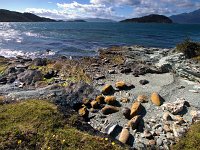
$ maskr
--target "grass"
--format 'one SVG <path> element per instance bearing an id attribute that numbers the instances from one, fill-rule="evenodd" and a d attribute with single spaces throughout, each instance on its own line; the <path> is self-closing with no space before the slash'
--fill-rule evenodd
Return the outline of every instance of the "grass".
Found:
<path id="1" fill-rule="evenodd" d="M 200 150 L 200 122 L 198 122 L 193 125 L 191 127 L 187 134 L 173 147 L 173 150 Z"/>
<path id="2" fill-rule="evenodd" d="M 191 41 L 190 39 L 187 39 L 182 42 L 178 44 L 177 45 L 176 47 L 177 51 L 184 53 L 184 54 L 186 57 L 187 58 L 192 58 L 200 56 L 200 43 Z"/>
<path id="3" fill-rule="evenodd" d="M 11 104 L 0 105 L 0 149 L 53 149 L 57 150 L 62 149 L 77 150 L 82 149 L 87 150 L 105 150 L 103 149 L 115 150 L 122 149 L 121 147 L 114 143 L 103 138 L 91 135 L 85 132 L 80 131 L 70 125 L 67 121 L 59 112 L 55 105 L 46 101 L 38 100 L 31 100 L 27 101 Z M 69 122 L 74 122 L 77 117 L 73 115 Z"/>

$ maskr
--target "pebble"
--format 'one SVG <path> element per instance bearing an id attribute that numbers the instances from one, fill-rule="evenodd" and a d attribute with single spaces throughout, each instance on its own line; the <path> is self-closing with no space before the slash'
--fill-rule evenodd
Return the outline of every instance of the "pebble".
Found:
<path id="1" fill-rule="evenodd" d="M 132 104 L 130 116 L 131 118 L 138 114 L 141 108 L 141 103 L 137 101 L 136 101 Z"/>
<path id="2" fill-rule="evenodd" d="M 141 117 L 142 116 L 138 115 L 134 117 L 129 121 L 127 126 L 133 129 L 134 130 L 137 128 L 140 121 Z"/>
<path id="3" fill-rule="evenodd" d="M 154 92 L 153 94 L 152 92 L 151 99 L 152 103 L 156 105 L 156 106 L 160 106 L 161 104 L 161 99 L 160 95 L 156 92 Z"/>
<path id="4" fill-rule="evenodd" d="M 169 132 L 171 131 L 170 126 L 165 124 L 163 127 L 164 131 Z"/>
<path id="5" fill-rule="evenodd" d="M 122 89 L 120 90 L 127 88 L 127 86 L 125 82 L 123 81 L 118 81 L 120 82 L 116 82 L 115 86 L 117 87 L 115 88 Z"/>

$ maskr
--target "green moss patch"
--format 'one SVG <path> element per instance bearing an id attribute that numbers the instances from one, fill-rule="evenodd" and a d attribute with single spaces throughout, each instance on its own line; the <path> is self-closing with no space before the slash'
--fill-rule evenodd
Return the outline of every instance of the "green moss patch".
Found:
<path id="1" fill-rule="evenodd" d="M 191 126 L 190 130 L 188 132 L 185 137 L 184 137 L 172 148 L 175 150 L 200 150 L 200 122 L 197 123 Z"/>
<path id="2" fill-rule="evenodd" d="M 28 100 L 30 101 L 18 102 L 20 103 L 0 105 L 0 149 L 56 149 L 54 150 L 63 149 L 72 149 L 76 150 L 81 149 L 101 150 L 108 149 L 120 149 L 120 147 L 115 143 L 103 138 L 91 135 L 87 133 L 80 131 L 75 128 L 70 126 L 66 119 L 64 119 L 62 114 L 60 114 L 55 105 L 46 101 L 36 100 Z M 73 122 L 76 118 L 74 115 L 71 120 Z"/>

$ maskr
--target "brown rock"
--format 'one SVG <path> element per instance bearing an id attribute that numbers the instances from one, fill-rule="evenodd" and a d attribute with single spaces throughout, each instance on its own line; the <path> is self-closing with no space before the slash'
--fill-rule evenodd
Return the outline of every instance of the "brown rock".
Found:
<path id="1" fill-rule="evenodd" d="M 111 94 L 114 90 L 112 86 L 113 85 L 105 85 L 102 90 L 102 94 L 107 95 Z"/>
<path id="2" fill-rule="evenodd" d="M 90 104 L 90 100 L 86 98 L 85 97 L 82 101 L 83 104 L 85 105 L 89 105 Z"/>
<path id="3" fill-rule="evenodd" d="M 96 97 L 96 101 L 100 104 L 101 104 L 105 103 L 105 99 L 104 96 L 100 95 Z"/>
<path id="4" fill-rule="evenodd" d="M 148 102 L 147 97 L 144 95 L 140 95 L 137 97 L 137 101 L 142 102 L 140 103 L 144 103 Z"/>
<path id="5" fill-rule="evenodd" d="M 153 94 L 152 92 L 151 99 L 152 103 L 158 106 L 162 105 L 161 104 L 161 99 L 160 95 L 156 92 L 154 92 Z"/>
<path id="6" fill-rule="evenodd" d="M 104 106 L 106 107 L 102 108 L 102 110 L 101 110 L 104 115 L 107 115 L 118 112 L 119 110 L 119 108 L 118 107 L 110 106 Z"/>
<path id="7" fill-rule="evenodd" d="M 120 101 L 123 103 L 128 103 L 130 100 L 129 99 L 124 97 L 123 99 L 122 97 Z"/>
<path id="8" fill-rule="evenodd" d="M 138 115 L 134 117 L 129 121 L 127 126 L 130 128 L 134 129 L 132 130 L 136 129 L 141 118 L 141 117 L 142 116 Z"/>
<path id="9" fill-rule="evenodd" d="M 105 102 L 110 105 L 114 105 L 116 102 L 116 97 L 112 96 L 106 96 L 105 98 Z"/>
<path id="10" fill-rule="evenodd" d="M 119 137 L 119 141 L 125 144 L 127 142 L 130 135 L 129 130 L 126 128 L 122 129 L 122 130 Z"/>
<path id="11" fill-rule="evenodd" d="M 92 108 L 97 109 L 99 105 L 97 101 L 95 100 L 94 99 L 91 103 Z"/>
<path id="12" fill-rule="evenodd" d="M 80 108 L 78 111 L 79 115 L 86 118 L 88 117 L 89 112 L 86 107 L 82 107 L 84 108 Z"/>
<path id="13" fill-rule="evenodd" d="M 125 118 L 129 119 L 130 118 L 130 114 L 131 110 L 127 107 L 125 107 L 122 109 L 122 113 L 125 117 Z"/>
<path id="14" fill-rule="evenodd" d="M 136 101 L 132 104 L 130 116 L 131 118 L 138 114 L 140 110 L 141 106 L 141 103 L 137 101 Z"/>
<path id="15" fill-rule="evenodd" d="M 116 88 L 121 89 L 125 89 L 127 86 L 125 82 L 123 81 L 118 81 L 120 82 L 116 82 L 116 85 L 115 83 Z"/>

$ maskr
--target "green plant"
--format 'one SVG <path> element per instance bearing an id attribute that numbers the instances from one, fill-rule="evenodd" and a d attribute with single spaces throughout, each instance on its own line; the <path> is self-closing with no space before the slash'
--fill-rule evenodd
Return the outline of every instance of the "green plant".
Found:
<path id="1" fill-rule="evenodd" d="M 191 41 L 188 37 L 187 39 L 186 39 L 182 42 L 178 44 L 177 45 L 176 47 L 177 51 L 184 53 L 184 54 L 186 57 L 187 58 L 191 58 L 196 57 L 200 55 L 200 43 Z"/>

